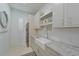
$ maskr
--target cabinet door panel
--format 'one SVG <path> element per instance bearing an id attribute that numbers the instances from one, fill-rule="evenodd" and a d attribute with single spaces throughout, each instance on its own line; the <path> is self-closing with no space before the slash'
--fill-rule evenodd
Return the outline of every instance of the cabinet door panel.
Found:
<path id="1" fill-rule="evenodd" d="M 70 18 L 71 16 L 72 22 L 72 26 L 79 26 L 79 4 L 70 4 L 68 9 L 70 13 L 69 14 Z"/>
<path id="2" fill-rule="evenodd" d="M 52 11 L 53 9 L 53 19 L 54 25 L 53 23 L 54 27 L 63 27 L 63 4 L 57 4 L 59 5 L 54 5 Z"/>
<path id="3" fill-rule="evenodd" d="M 46 47 L 46 51 L 49 52 L 50 57 L 51 56 L 61 56 L 61 54 L 60 54 L 54 50 L 49 48 L 50 47 Z"/>
<path id="4" fill-rule="evenodd" d="M 63 7 L 65 7 L 64 11 L 65 9 L 65 26 L 78 27 L 79 27 L 79 4 L 77 3 L 70 3 L 72 4 L 67 4 Z"/>
<path id="5" fill-rule="evenodd" d="M 70 4 L 64 4 L 64 27 L 68 27 L 72 26 L 71 22 L 72 24 L 71 17 L 69 17 L 68 11 L 69 13 L 68 9 L 68 5 Z"/>
<path id="6" fill-rule="evenodd" d="M 39 12 L 37 13 L 36 14 L 34 18 L 34 28 L 40 28 L 40 13 Z"/>

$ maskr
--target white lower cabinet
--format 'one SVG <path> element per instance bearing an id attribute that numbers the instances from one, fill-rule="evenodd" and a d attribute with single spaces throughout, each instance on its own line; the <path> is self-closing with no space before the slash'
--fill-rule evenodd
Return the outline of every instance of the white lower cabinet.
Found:
<path id="1" fill-rule="evenodd" d="M 35 39 L 33 37 L 31 40 L 31 46 L 32 48 L 35 52 L 37 56 L 60 56 L 60 54 L 55 51 L 50 49 L 46 46 L 46 47 L 47 48 L 43 49 L 35 43 Z"/>
<path id="2" fill-rule="evenodd" d="M 33 39 L 32 43 L 32 47 L 35 52 L 37 56 L 45 56 L 46 54 L 43 49 L 38 46 L 34 41 Z"/>
<path id="3" fill-rule="evenodd" d="M 46 47 L 46 49 L 44 51 L 41 47 L 37 46 L 38 47 L 35 51 L 38 57 L 39 56 L 62 56 L 60 54 L 55 51 L 50 49 L 51 48 Z"/>
<path id="4" fill-rule="evenodd" d="M 50 54 L 48 55 L 55 56 L 61 56 L 61 54 L 60 54 L 54 50 L 49 48 L 50 47 L 46 47 L 46 51 Z"/>
<path id="5" fill-rule="evenodd" d="M 36 54 L 37 56 L 38 54 L 38 47 L 36 43 L 35 45 L 35 40 L 32 36 L 31 41 L 31 46 L 34 51 Z"/>
<path id="6" fill-rule="evenodd" d="M 49 51 L 48 53 L 45 49 L 44 51 L 40 46 L 38 49 L 38 55 L 41 56 L 50 56 Z"/>

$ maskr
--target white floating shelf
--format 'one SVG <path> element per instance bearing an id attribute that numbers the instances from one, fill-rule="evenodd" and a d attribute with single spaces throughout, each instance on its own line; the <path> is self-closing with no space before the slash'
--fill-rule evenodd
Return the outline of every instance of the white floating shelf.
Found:
<path id="1" fill-rule="evenodd" d="M 44 26 L 49 25 L 54 23 L 52 22 L 48 22 L 50 23 L 40 24 L 40 26 Z"/>

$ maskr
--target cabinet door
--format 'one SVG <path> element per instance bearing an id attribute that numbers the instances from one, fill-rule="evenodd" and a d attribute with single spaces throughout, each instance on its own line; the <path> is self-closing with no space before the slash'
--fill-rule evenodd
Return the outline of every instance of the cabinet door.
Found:
<path id="1" fill-rule="evenodd" d="M 39 52 L 39 56 L 46 56 L 46 55 L 44 51 L 40 46 L 38 50 Z"/>
<path id="2" fill-rule="evenodd" d="M 46 47 L 46 52 L 48 52 L 50 56 L 61 56 L 61 54 L 60 54 L 54 50 L 48 47 Z"/>
<path id="3" fill-rule="evenodd" d="M 64 26 L 63 23 L 63 4 L 53 4 L 52 10 L 53 14 L 53 24 L 54 22 L 53 26 L 56 27 L 63 27 Z"/>
<path id="4" fill-rule="evenodd" d="M 41 13 L 37 12 L 34 18 L 34 28 L 36 29 L 40 28 L 40 14 Z"/>
<path id="5" fill-rule="evenodd" d="M 77 3 L 72 3 L 68 4 L 65 4 L 64 8 L 65 14 L 65 18 L 64 23 L 65 21 L 65 26 L 78 27 L 79 27 L 79 4 Z"/>
<path id="6" fill-rule="evenodd" d="M 35 43 L 35 39 L 33 37 L 31 40 L 31 46 L 33 50 L 34 50 L 37 55 L 39 54 L 38 47 L 39 46 Z"/>

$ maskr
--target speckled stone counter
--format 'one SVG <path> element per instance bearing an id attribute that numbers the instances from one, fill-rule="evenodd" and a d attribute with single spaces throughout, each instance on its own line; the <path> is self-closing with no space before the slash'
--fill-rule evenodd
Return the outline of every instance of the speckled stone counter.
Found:
<path id="1" fill-rule="evenodd" d="M 79 56 L 79 48 L 65 43 L 56 41 L 50 41 L 52 42 L 45 45 L 50 49 L 54 50 L 64 56 Z"/>

